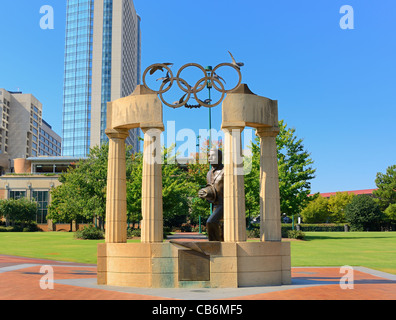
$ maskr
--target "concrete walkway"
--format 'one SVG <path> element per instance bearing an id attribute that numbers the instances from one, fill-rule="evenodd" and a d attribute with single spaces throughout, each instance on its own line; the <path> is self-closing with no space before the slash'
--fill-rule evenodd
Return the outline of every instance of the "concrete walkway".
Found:
<path id="1" fill-rule="evenodd" d="M 92 265 L 57 261 L 0 255 L 0 300 L 166 300 L 170 299 L 187 300 L 396 300 L 396 276 L 366 268 L 358 267 L 353 267 L 353 287 L 350 282 L 341 281 L 345 273 L 340 273 L 340 268 L 334 267 L 314 267 L 292 268 L 292 285 L 276 287 L 255 287 L 232 289 L 149 289 L 102 286 L 96 285 L 96 265 Z M 350 285 L 348 289 L 343 289 L 341 285 L 345 283 Z M 52 280 L 49 271 L 54 271 Z"/>

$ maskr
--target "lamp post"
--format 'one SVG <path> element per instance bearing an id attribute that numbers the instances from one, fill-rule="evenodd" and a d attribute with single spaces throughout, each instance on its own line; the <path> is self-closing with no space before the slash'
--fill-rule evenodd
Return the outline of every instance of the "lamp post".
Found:
<path id="1" fill-rule="evenodd" d="M 294 214 L 293 212 L 292 219 L 292 229 L 294 232 L 295 228 L 294 219 Z"/>
<path id="2" fill-rule="evenodd" d="M 212 145 L 211 136 L 211 126 L 212 128 L 211 119 L 211 108 L 209 108 L 209 150 L 210 150 Z M 206 86 L 208 90 L 208 94 L 209 102 L 208 104 L 210 104 L 211 97 L 211 93 L 212 85 L 211 80 L 208 80 Z M 207 71 L 208 77 L 209 77 L 212 70 L 212 66 L 209 66 L 205 67 L 205 69 L 206 73 Z"/>
<path id="3" fill-rule="evenodd" d="M 212 126 L 211 119 L 211 108 L 209 108 L 209 151 L 210 151 L 212 146 L 211 135 L 211 130 Z M 208 80 L 206 86 L 208 90 L 208 94 L 209 100 L 208 104 L 212 103 L 211 102 L 211 94 L 212 84 L 210 80 Z M 209 77 L 212 70 L 212 66 L 208 66 L 204 68 L 207 73 Z M 213 206 L 211 202 L 210 204 L 210 215 L 212 215 L 213 210 Z M 209 169 L 211 170 L 211 163 Z"/>
<path id="4" fill-rule="evenodd" d="M 200 136 L 199 134 L 197 138 L 197 142 L 196 146 L 197 148 L 197 152 L 196 159 L 198 156 L 198 160 L 197 158 L 198 162 L 200 157 L 199 154 L 199 150 L 200 140 Z M 203 233 L 202 232 L 201 217 L 201 215 L 199 215 L 199 234 Z"/>

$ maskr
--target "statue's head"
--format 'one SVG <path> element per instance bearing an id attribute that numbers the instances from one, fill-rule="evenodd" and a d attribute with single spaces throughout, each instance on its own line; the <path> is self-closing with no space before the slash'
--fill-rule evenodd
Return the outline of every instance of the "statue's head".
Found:
<path id="1" fill-rule="evenodd" d="M 217 165 L 221 165 L 222 163 L 222 151 L 218 149 L 215 147 L 213 147 L 210 151 L 209 153 L 208 162 L 212 165 L 216 166 Z"/>

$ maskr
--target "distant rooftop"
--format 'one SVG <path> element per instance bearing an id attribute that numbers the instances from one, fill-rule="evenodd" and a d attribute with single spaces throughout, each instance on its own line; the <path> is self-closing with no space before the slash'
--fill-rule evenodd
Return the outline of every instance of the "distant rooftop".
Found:
<path id="1" fill-rule="evenodd" d="M 32 161 L 34 162 L 41 161 L 50 162 L 57 161 L 70 162 L 82 160 L 87 159 L 87 157 L 80 157 L 62 156 L 40 156 L 38 157 L 31 157 L 27 158 L 28 161 Z"/>
<path id="2" fill-rule="evenodd" d="M 51 129 L 52 129 L 52 126 L 47 122 L 43 119 L 42 118 L 42 122 L 46 125 Z"/>
<path id="3" fill-rule="evenodd" d="M 349 194 L 361 195 L 362 194 L 372 194 L 375 189 L 364 189 L 362 190 L 344 191 L 331 192 L 325 193 L 320 193 L 320 196 L 327 198 L 329 198 L 330 196 L 337 195 L 335 194 L 339 192 L 343 193 L 346 192 Z M 308 196 L 312 196 L 315 194 L 312 194 Z"/>

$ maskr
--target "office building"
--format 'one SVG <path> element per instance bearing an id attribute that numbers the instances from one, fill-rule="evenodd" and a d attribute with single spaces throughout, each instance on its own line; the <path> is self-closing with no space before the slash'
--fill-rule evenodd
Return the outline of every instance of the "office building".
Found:
<path id="1" fill-rule="evenodd" d="M 39 151 L 38 156 L 61 156 L 61 137 L 53 131 L 51 126 L 43 118 L 41 127 L 39 130 Z"/>
<path id="2" fill-rule="evenodd" d="M 40 229 L 44 231 L 53 231 L 63 229 L 69 230 L 68 225 L 54 225 L 51 221 L 47 220 L 48 206 L 51 202 L 51 190 L 61 185 L 59 181 L 59 175 L 64 172 L 69 168 L 73 168 L 80 159 L 67 157 L 54 156 L 54 157 L 47 156 L 34 157 L 14 159 L 14 174 L 6 174 L 0 177 L 0 199 L 19 199 L 23 197 L 37 202 L 37 211 L 35 221 Z"/>
<path id="3" fill-rule="evenodd" d="M 0 173 L 4 173 L 7 169 L 9 172 L 13 165 L 13 159 L 18 158 L 22 158 L 35 157 L 41 155 L 50 155 L 57 156 L 61 155 L 61 137 L 53 131 L 48 123 L 43 120 L 42 115 L 42 103 L 35 97 L 31 94 L 24 94 L 21 92 L 10 92 L 4 89 L 0 89 L 0 115 L 1 119 L 0 124 Z"/>
<path id="4" fill-rule="evenodd" d="M 67 7 L 65 53 L 64 87 L 63 126 L 63 141 L 62 154 L 66 156 L 87 156 L 90 148 L 108 141 L 105 134 L 106 122 L 107 102 L 112 101 L 131 94 L 140 80 L 141 51 L 140 38 L 140 19 L 135 10 L 133 0 L 67 0 Z M 132 129 L 126 143 L 133 146 L 135 151 L 139 151 L 139 145 L 138 141 L 139 129 Z"/>

